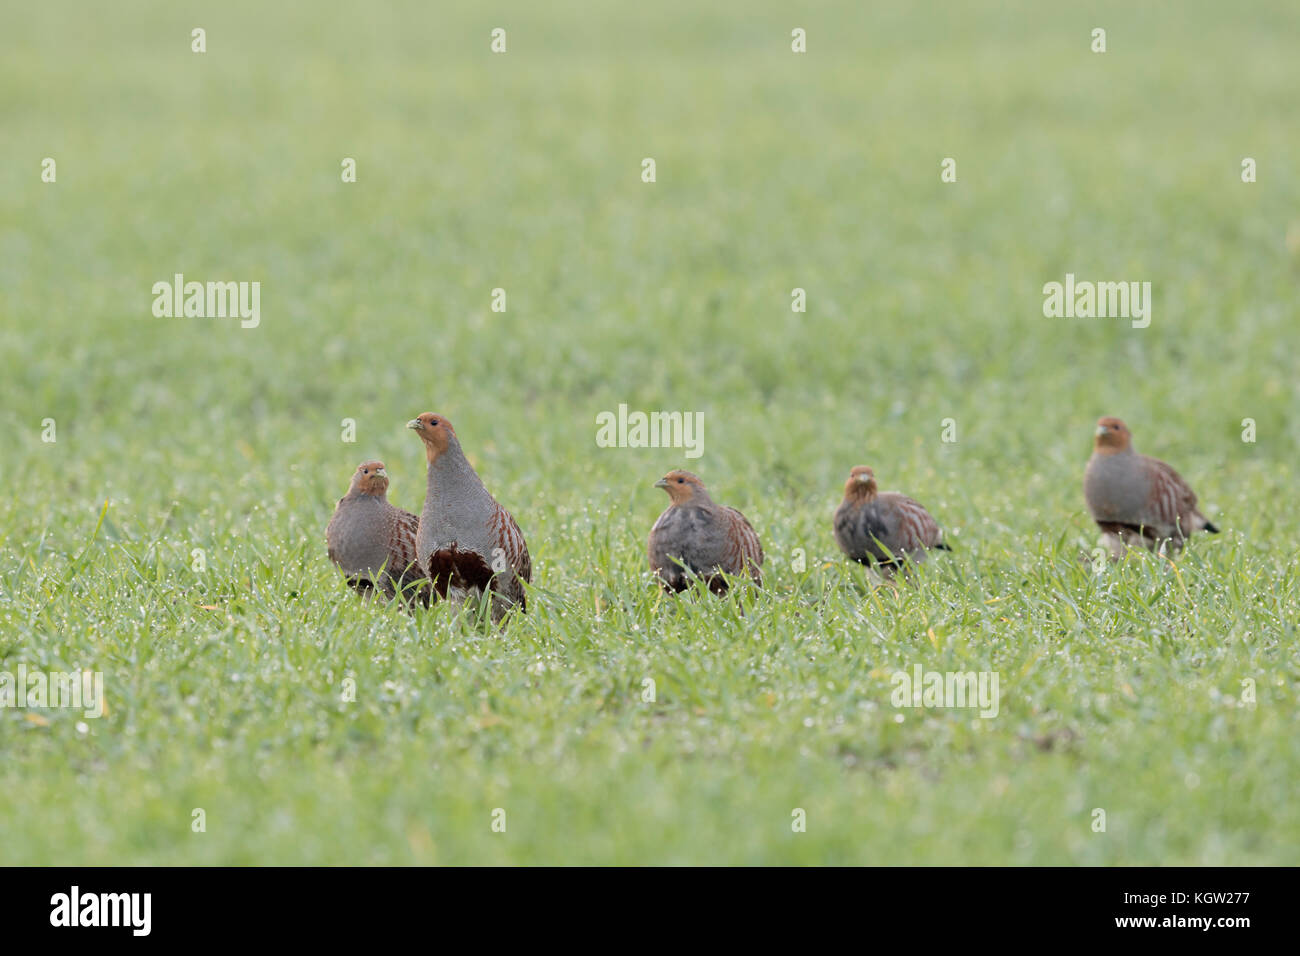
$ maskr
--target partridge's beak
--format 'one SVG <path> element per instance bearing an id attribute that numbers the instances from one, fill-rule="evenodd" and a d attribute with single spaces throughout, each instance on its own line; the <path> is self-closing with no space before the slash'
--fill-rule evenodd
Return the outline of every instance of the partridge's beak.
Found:
<path id="1" fill-rule="evenodd" d="M 659 488 L 666 488 L 668 485 L 668 480 L 665 478 L 661 478 L 654 483 L 654 487 Z"/>
<path id="2" fill-rule="evenodd" d="M 1095 434 L 1097 436 L 1102 436 L 1106 434 L 1108 430 L 1108 426 L 1102 425 L 1097 427 Z"/>
<path id="3" fill-rule="evenodd" d="M 388 480 L 388 474 L 384 468 L 378 468 L 374 473 L 375 477 L 380 477 Z"/>
<path id="4" fill-rule="evenodd" d="M 417 418 L 407 422 L 406 427 L 410 429 L 421 430 L 423 427 L 423 423 Z"/>
<path id="5" fill-rule="evenodd" d="M 868 483 L 872 480 L 872 476 L 864 473 L 860 474 L 856 477 L 857 482 L 864 484 Z"/>

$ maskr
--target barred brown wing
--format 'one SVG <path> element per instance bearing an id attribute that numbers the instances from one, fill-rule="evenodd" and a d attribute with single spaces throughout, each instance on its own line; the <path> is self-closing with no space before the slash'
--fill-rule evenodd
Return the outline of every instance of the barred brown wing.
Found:
<path id="1" fill-rule="evenodd" d="M 756 583 L 761 584 L 761 567 L 764 557 L 762 547 L 756 532 L 742 513 L 735 509 L 729 507 L 724 510 L 729 519 L 727 533 L 727 565 L 723 569 L 730 574 L 750 573 Z"/>
<path id="2" fill-rule="evenodd" d="M 1197 497 L 1186 481 L 1170 466 L 1160 460 L 1147 458 L 1148 468 L 1151 480 L 1149 505 L 1151 509 L 1152 523 L 1171 527 L 1183 524 L 1196 508 Z"/>
<path id="3" fill-rule="evenodd" d="M 897 548 L 891 550 L 906 552 L 933 548 L 941 539 L 941 533 L 935 520 L 921 504 L 900 494 L 898 504 Z"/>

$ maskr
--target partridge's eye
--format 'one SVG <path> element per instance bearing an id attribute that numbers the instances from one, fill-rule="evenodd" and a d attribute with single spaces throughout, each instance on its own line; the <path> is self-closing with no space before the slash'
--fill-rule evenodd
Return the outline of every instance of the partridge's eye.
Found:
<path id="1" fill-rule="evenodd" d="M 677 483 L 684 483 L 684 479 L 680 478 L 678 478 L 677 481 Z"/>

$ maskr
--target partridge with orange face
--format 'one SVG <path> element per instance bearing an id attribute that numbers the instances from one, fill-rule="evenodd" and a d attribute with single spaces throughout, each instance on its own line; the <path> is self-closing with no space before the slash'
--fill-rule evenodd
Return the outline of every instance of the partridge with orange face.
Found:
<path id="1" fill-rule="evenodd" d="M 1102 539 L 1113 558 L 1122 557 L 1128 546 L 1141 545 L 1153 551 L 1165 543 L 1176 553 L 1193 532 L 1201 530 L 1216 534 L 1219 529 L 1198 510 L 1196 494 L 1179 474 L 1163 461 L 1139 454 L 1133 449 L 1131 432 L 1121 419 L 1103 416 L 1098 422 L 1094 437 L 1094 450 L 1085 470 L 1084 493 L 1089 513 L 1103 533 Z"/>
<path id="2" fill-rule="evenodd" d="M 472 595 L 492 594 L 492 618 L 498 622 L 513 605 L 526 610 L 526 598 L 523 583 L 531 581 L 531 561 L 524 537 L 514 518 L 491 495 L 464 454 L 453 427 L 445 417 L 426 412 L 406 424 L 423 440 L 428 464 L 426 497 L 420 517 L 416 540 L 417 559 L 437 595 L 444 599 L 462 590 Z"/>
<path id="3" fill-rule="evenodd" d="M 400 592 L 406 600 L 429 606 L 429 588 L 416 558 L 416 536 L 418 520 L 414 514 L 393 506 L 386 499 L 389 481 L 383 462 L 367 460 L 354 472 L 348 492 L 338 503 L 326 530 L 329 557 L 348 577 L 349 584 L 364 596 L 372 596 L 376 589 L 390 598 Z"/>
<path id="4" fill-rule="evenodd" d="M 723 574 L 735 576 L 747 574 L 761 587 L 761 566 L 764 556 L 757 534 L 744 516 L 738 510 L 714 503 L 699 478 L 693 474 L 679 470 L 670 472 L 654 484 L 670 496 L 670 505 L 658 518 L 649 534 L 648 555 L 651 570 L 657 574 L 665 591 L 672 593 L 686 589 L 694 578 L 703 579 L 713 593 L 724 594 L 729 586 Z"/>
<path id="5" fill-rule="evenodd" d="M 868 566 L 877 565 L 883 576 L 890 577 L 909 562 L 918 564 L 924 561 L 930 549 L 951 550 L 942 540 L 942 533 L 934 519 L 923 506 L 906 495 L 896 492 L 879 492 L 873 470 L 865 465 L 852 468 L 844 489 L 844 498 L 834 516 L 833 531 L 841 550 L 850 558 Z"/>

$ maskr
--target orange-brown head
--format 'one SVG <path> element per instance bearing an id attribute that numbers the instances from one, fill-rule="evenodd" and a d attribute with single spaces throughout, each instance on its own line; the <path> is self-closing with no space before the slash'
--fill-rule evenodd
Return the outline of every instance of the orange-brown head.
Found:
<path id="1" fill-rule="evenodd" d="M 844 489 L 845 497 L 854 500 L 868 500 L 876 495 L 878 489 L 873 470 L 869 466 L 860 465 L 852 468 Z"/>
<path id="2" fill-rule="evenodd" d="M 376 460 L 370 460 L 360 464 L 352 476 L 349 493 L 381 497 L 385 496 L 390 482 L 383 462 Z"/>
<path id="3" fill-rule="evenodd" d="M 695 474 L 682 470 L 674 470 L 669 472 L 662 478 L 655 482 L 654 486 L 666 490 L 673 504 L 682 504 L 689 501 L 698 494 L 702 497 L 707 497 L 707 493 L 701 480 Z"/>
<path id="4" fill-rule="evenodd" d="M 1098 420 L 1094 441 L 1094 448 L 1097 453 L 1105 455 L 1121 452 L 1130 448 L 1132 436 L 1128 428 L 1121 419 L 1113 417 L 1103 417 Z"/>
<path id="5" fill-rule="evenodd" d="M 407 423 L 408 428 L 415 430 L 425 445 L 428 460 L 431 464 L 455 442 L 455 432 L 450 422 L 445 417 L 427 411 Z"/>

